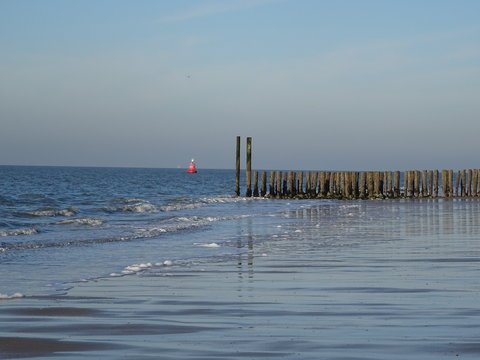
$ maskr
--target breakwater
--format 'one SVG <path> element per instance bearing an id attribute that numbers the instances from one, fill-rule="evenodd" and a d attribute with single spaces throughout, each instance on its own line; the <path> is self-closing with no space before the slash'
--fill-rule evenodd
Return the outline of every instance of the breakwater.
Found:
<path id="1" fill-rule="evenodd" d="M 252 152 L 252 139 L 248 136 L 246 150 L 246 187 L 245 196 L 250 197 L 289 198 L 319 198 L 342 199 L 374 199 L 397 198 L 427 198 L 480 197 L 480 169 L 444 170 L 373 171 L 253 171 L 251 166 Z M 235 193 L 240 196 L 240 137 L 237 137 Z"/>

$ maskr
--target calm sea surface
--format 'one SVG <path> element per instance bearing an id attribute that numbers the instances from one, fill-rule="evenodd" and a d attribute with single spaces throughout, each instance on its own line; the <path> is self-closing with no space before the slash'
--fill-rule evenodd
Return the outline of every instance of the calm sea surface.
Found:
<path id="1" fill-rule="evenodd" d="M 97 358 L 236 359 L 282 358 L 295 359 L 478 359 L 480 355 L 480 200 L 474 199 L 359 200 L 355 201 L 247 199 L 233 196 L 234 172 L 229 170 L 200 170 L 198 174 L 187 174 L 184 169 L 153 169 L 22 167 L 0 166 L 0 307 L 3 328 L 0 335 L 0 357 L 57 356 L 67 359 Z"/>

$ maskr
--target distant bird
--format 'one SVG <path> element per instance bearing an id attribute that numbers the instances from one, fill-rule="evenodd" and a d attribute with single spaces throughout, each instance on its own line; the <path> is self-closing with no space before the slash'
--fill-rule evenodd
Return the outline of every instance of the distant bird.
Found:
<path id="1" fill-rule="evenodd" d="M 191 75 L 186 75 L 187 78 L 191 78 Z"/>

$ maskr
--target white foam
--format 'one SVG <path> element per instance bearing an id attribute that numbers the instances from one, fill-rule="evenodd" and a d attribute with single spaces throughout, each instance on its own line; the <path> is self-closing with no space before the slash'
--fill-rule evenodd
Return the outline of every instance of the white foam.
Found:
<path id="1" fill-rule="evenodd" d="M 32 228 L 26 228 L 24 229 L 17 229 L 0 231 L 0 236 L 9 236 L 26 235 L 30 235 L 38 233 L 38 232 L 36 229 Z"/>
<path id="2" fill-rule="evenodd" d="M 26 296 L 20 293 L 15 293 L 11 295 L 1 294 L 0 292 L 0 300 L 4 300 L 13 299 L 22 298 Z"/>
<path id="3" fill-rule="evenodd" d="M 29 212 L 24 213 L 31 216 L 44 217 L 67 216 L 65 217 L 76 215 L 76 210 L 72 207 L 68 207 L 70 208 L 60 209 L 50 209 L 40 210 Z"/>
<path id="4" fill-rule="evenodd" d="M 144 213 L 156 212 L 158 211 L 157 207 L 147 202 L 139 202 L 135 203 L 126 205 L 121 208 L 122 210 L 127 212 Z"/>
<path id="5" fill-rule="evenodd" d="M 136 264 L 130 265 L 124 268 L 121 273 L 125 275 L 137 273 L 143 271 L 147 269 L 152 268 L 152 263 L 142 263 L 140 264 Z"/>
<path id="6" fill-rule="evenodd" d="M 219 244 L 215 243 L 204 244 L 202 243 L 194 243 L 194 245 L 202 247 L 213 248 L 219 248 L 220 246 Z"/>
<path id="7" fill-rule="evenodd" d="M 66 225 L 71 224 L 75 224 L 93 226 L 99 226 L 103 224 L 103 220 L 98 218 L 82 217 L 81 218 L 77 218 L 64 220 L 57 223 L 58 224 L 62 224 Z"/>

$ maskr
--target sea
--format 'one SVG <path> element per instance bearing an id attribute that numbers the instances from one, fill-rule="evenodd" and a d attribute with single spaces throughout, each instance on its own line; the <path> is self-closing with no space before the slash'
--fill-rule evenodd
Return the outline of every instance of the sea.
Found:
<path id="1" fill-rule="evenodd" d="M 218 247 L 215 257 L 242 251 L 236 247 L 234 238 L 228 232 L 235 228 L 234 223 L 247 217 L 265 216 L 264 211 L 274 214 L 283 206 L 267 205 L 265 201 L 233 196 L 234 172 L 230 170 L 203 170 L 195 174 L 186 173 L 185 169 L 103 168 L 83 167 L 0 166 L 0 272 L 5 275 L 0 284 L 0 296 L 54 294 L 62 293 L 77 282 L 112 276 L 128 275 L 147 268 L 179 263 L 187 264 L 194 259 L 212 256 L 208 248 Z M 265 207 L 256 207 L 253 203 L 265 203 Z"/>
<path id="2" fill-rule="evenodd" d="M 480 204 L 479 198 L 445 199 L 333 200 L 324 199 L 294 200 L 243 197 L 234 195 L 235 174 L 233 170 L 201 169 L 194 175 L 184 169 L 0 166 L 0 317 L 4 325 L 0 333 L 0 353 L 4 358 L 47 357 L 79 359 L 88 354 L 96 358 L 241 359 L 279 358 L 296 359 L 424 359 L 479 358 L 480 352 Z M 47 340 L 49 345 L 42 348 L 34 345 Z"/>

